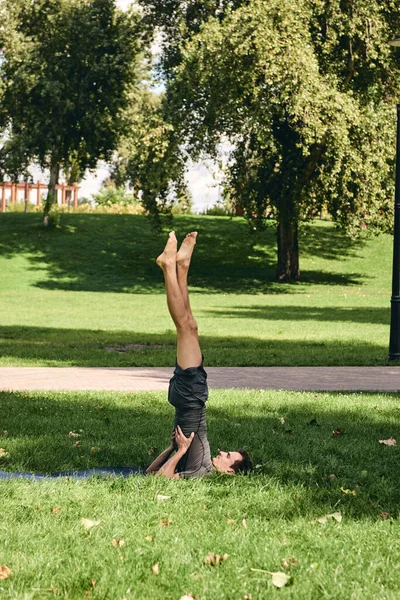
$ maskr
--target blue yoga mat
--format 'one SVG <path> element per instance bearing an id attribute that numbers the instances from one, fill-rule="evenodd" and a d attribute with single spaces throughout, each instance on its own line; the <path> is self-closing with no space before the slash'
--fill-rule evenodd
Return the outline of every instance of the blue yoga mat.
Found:
<path id="1" fill-rule="evenodd" d="M 144 470 L 137 467 L 99 467 L 80 471 L 74 470 L 62 471 L 54 473 L 50 475 L 44 475 L 27 472 L 10 472 L 0 471 L 0 479 L 24 478 L 36 481 L 69 477 L 76 479 L 85 479 L 96 475 L 105 477 L 109 475 L 127 477 L 133 475 L 144 475 Z"/>

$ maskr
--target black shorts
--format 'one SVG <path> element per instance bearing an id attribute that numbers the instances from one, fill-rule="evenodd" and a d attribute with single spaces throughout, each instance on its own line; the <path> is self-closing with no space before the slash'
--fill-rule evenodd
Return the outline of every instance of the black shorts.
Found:
<path id="1" fill-rule="evenodd" d="M 200 410 L 198 409 L 203 409 L 208 398 L 207 374 L 204 368 L 203 359 L 200 366 L 183 369 L 176 363 L 174 374 L 169 383 L 168 400 L 175 408 L 177 413 Z"/>

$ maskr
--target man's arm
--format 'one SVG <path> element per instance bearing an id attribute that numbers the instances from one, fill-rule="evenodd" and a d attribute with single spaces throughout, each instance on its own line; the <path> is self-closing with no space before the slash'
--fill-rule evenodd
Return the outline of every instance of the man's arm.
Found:
<path id="1" fill-rule="evenodd" d="M 179 461 L 185 454 L 189 448 L 191 444 L 194 437 L 193 431 L 188 438 L 185 437 L 178 424 L 175 439 L 177 447 L 177 452 L 165 462 L 165 464 L 158 470 L 157 475 L 162 475 L 168 478 L 173 478 L 178 479 L 180 474 L 175 474 L 175 470 L 177 465 Z"/>
<path id="2" fill-rule="evenodd" d="M 145 472 L 147 474 L 157 472 L 167 461 L 171 455 L 177 448 L 175 438 L 175 430 L 172 430 L 171 443 L 150 465 Z"/>
<path id="3" fill-rule="evenodd" d="M 168 460 L 173 452 L 174 452 L 174 446 L 170 446 L 164 450 L 150 465 L 146 470 L 146 474 L 151 473 L 157 472 Z"/>

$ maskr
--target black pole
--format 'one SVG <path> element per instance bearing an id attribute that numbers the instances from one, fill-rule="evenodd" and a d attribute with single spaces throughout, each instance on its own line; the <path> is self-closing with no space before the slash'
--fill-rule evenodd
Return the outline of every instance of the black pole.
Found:
<path id="1" fill-rule="evenodd" d="M 392 279 L 391 316 L 390 332 L 389 361 L 400 360 L 400 104 L 397 104 L 397 138 L 396 161 L 396 174 L 394 216 L 394 235 L 393 256 Z"/>

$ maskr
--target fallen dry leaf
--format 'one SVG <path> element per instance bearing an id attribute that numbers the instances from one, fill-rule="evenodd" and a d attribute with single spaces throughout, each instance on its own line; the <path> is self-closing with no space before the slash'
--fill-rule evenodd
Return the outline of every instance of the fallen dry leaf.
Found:
<path id="1" fill-rule="evenodd" d="M 98 447 L 91 447 L 90 451 L 93 453 L 99 452 L 100 450 L 100 448 Z"/>
<path id="2" fill-rule="evenodd" d="M 61 510 L 61 506 L 56 506 L 51 509 L 51 513 L 54 515 L 57 515 Z"/>
<path id="3" fill-rule="evenodd" d="M 39 505 L 35 505 L 34 508 L 35 511 L 37 511 L 41 510 L 41 507 Z"/>
<path id="4" fill-rule="evenodd" d="M 158 562 L 156 563 L 152 566 L 152 572 L 154 575 L 158 575 L 159 573 L 159 564 Z"/>
<path id="5" fill-rule="evenodd" d="M 235 521 L 232 519 L 228 519 L 227 522 L 229 524 L 234 524 Z"/>
<path id="6" fill-rule="evenodd" d="M 160 526 L 170 526 L 172 523 L 173 522 L 167 519 L 164 519 L 160 521 Z"/>
<path id="7" fill-rule="evenodd" d="M 170 496 L 167 496 L 159 494 L 157 496 L 157 500 L 160 501 L 166 501 L 170 499 Z"/>
<path id="8" fill-rule="evenodd" d="M 250 593 L 251 594 L 246 594 L 243 596 L 243 600 L 252 600 L 252 594 Z"/>
<path id="9" fill-rule="evenodd" d="M 296 565 L 297 562 L 295 558 L 294 557 L 290 557 L 289 560 L 289 561 L 292 565 Z"/>
<path id="10" fill-rule="evenodd" d="M 347 495 L 351 495 L 356 496 L 356 492 L 353 490 L 348 489 L 344 489 L 342 486 L 340 489 L 342 492 L 343 493 Z"/>
<path id="11" fill-rule="evenodd" d="M 158 453 L 158 449 L 155 447 L 150 447 L 148 451 L 148 455 L 150 456 L 154 455 Z"/>
<path id="12" fill-rule="evenodd" d="M 329 519 L 333 519 L 338 522 L 340 523 L 342 520 L 342 516 L 340 512 L 336 512 L 334 513 L 325 515 L 319 518 L 315 519 L 317 523 L 326 524 L 327 520 Z"/>
<path id="13" fill-rule="evenodd" d="M 212 552 L 209 552 L 206 557 L 205 556 L 203 563 L 212 566 L 218 566 L 228 559 L 230 557 L 229 556 L 226 552 L 222 555 L 216 554 Z"/>
<path id="14" fill-rule="evenodd" d="M 390 513 L 386 512 L 381 512 L 380 515 L 379 514 L 381 520 L 386 520 L 390 518 Z"/>
<path id="15" fill-rule="evenodd" d="M 2 565 L 1 567 L 0 565 L 0 580 L 3 580 L 8 579 L 11 573 L 11 570 L 6 566 Z"/>
<path id="16" fill-rule="evenodd" d="M 284 417 L 282 416 L 280 419 L 281 424 L 284 424 L 286 422 Z"/>
<path id="17" fill-rule="evenodd" d="M 80 436 L 80 434 L 73 431 L 70 431 L 68 434 L 69 437 L 72 437 L 76 438 Z"/>
<path id="18" fill-rule="evenodd" d="M 100 520 L 96 521 L 97 520 L 92 520 L 84 518 L 81 518 L 81 523 L 84 527 L 86 530 L 90 530 L 95 527 L 99 525 L 101 522 Z"/>
<path id="19" fill-rule="evenodd" d="M 0 448 L 0 457 L 4 457 L 8 455 L 8 453 L 4 448 Z"/>
<path id="20" fill-rule="evenodd" d="M 396 446 L 397 442 L 396 441 L 392 436 L 391 438 L 384 440 L 379 440 L 379 443 L 389 446 Z"/>
<path id="21" fill-rule="evenodd" d="M 335 479 L 338 477 L 334 474 L 330 474 L 328 477 L 331 479 Z"/>
<path id="22" fill-rule="evenodd" d="M 281 561 L 281 566 L 286 569 L 289 569 L 290 567 L 289 562 L 285 559 L 287 558 L 283 558 Z"/>
<path id="23" fill-rule="evenodd" d="M 149 535 L 145 537 L 145 540 L 149 542 L 151 542 L 153 540 L 153 536 Z"/>
<path id="24" fill-rule="evenodd" d="M 343 435 L 344 432 L 340 429 L 334 429 L 332 432 L 332 436 L 336 437 L 337 436 Z"/>
<path id="25" fill-rule="evenodd" d="M 283 588 L 284 587 L 288 584 L 291 579 L 292 578 L 288 575 L 282 572 L 271 572 L 272 579 L 272 583 L 275 587 L 279 588 Z"/>
<path id="26" fill-rule="evenodd" d="M 114 547 L 121 547 L 125 545 L 125 541 L 121 539 L 112 539 L 111 543 L 113 546 Z"/>
<path id="27" fill-rule="evenodd" d="M 187 594 L 183 596 L 178 600 L 196 600 L 195 596 L 194 596 L 191 594 Z"/>
<path id="28" fill-rule="evenodd" d="M 81 446 L 80 445 L 80 441 L 76 441 L 73 445 L 75 447 Z"/>
<path id="29" fill-rule="evenodd" d="M 91 579 L 91 584 L 94 589 L 96 586 L 96 579 L 92 578 L 94 579 Z"/>
<path id="30" fill-rule="evenodd" d="M 246 519 L 243 519 L 242 522 L 242 526 L 245 528 L 247 528 L 247 524 Z"/>
<path id="31" fill-rule="evenodd" d="M 271 572 L 266 570 L 260 569 L 251 568 L 250 570 L 254 572 L 260 572 L 269 574 L 272 578 L 272 584 L 276 587 L 281 588 L 292 582 L 292 577 L 282 572 Z"/>

